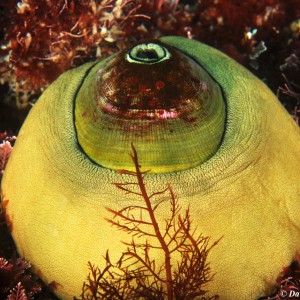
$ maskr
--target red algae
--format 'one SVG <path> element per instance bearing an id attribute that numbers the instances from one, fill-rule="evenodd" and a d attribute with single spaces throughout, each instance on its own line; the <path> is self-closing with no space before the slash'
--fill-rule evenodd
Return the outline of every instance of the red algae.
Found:
<path id="1" fill-rule="evenodd" d="M 132 19 L 145 16 L 135 14 L 139 6 L 138 1 L 88 1 L 80 0 L 75 2 L 71 1 L 26 0 L 22 1 L 14 0 L 1 4 L 3 11 L 0 22 L 4 29 L 0 52 L 0 62 L 1 84 L 8 82 L 10 86 L 16 93 L 18 106 L 22 108 L 27 105 L 30 98 L 40 92 L 62 73 L 71 68 L 87 61 L 109 55 L 125 47 L 129 35 L 133 33 Z"/>

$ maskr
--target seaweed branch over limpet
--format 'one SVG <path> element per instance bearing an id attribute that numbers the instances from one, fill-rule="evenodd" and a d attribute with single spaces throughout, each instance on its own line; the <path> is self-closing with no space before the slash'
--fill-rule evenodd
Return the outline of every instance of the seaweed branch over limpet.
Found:
<path id="1" fill-rule="evenodd" d="M 106 266 L 102 269 L 88 262 L 90 272 L 87 279 L 82 288 L 81 300 L 104 299 L 154 299 L 158 300 L 169 299 L 195 299 L 200 296 L 204 299 L 218 299 L 217 295 L 210 296 L 206 286 L 209 281 L 213 280 L 208 258 L 209 252 L 219 243 L 220 239 L 210 245 L 210 238 L 196 233 L 196 229 L 192 227 L 189 207 L 182 215 L 182 208 L 171 186 L 166 183 L 166 188 L 160 191 L 149 192 L 143 177 L 149 171 L 141 171 L 136 150 L 132 144 L 132 151 L 130 155 L 136 171 L 121 170 L 117 173 L 132 176 L 136 181 L 113 184 L 127 194 L 133 194 L 140 197 L 141 204 L 128 206 L 117 210 L 106 208 L 114 217 L 105 219 L 119 230 L 126 232 L 131 238 L 130 242 L 122 241 L 127 248 L 116 263 L 111 262 L 108 249 L 104 257 Z M 161 209 L 167 210 L 165 204 L 169 210 L 163 222 L 158 220 L 157 211 Z M 156 262 L 154 251 L 165 259 L 162 263 Z M 169 198 L 169 206 L 166 202 L 166 194 Z"/>

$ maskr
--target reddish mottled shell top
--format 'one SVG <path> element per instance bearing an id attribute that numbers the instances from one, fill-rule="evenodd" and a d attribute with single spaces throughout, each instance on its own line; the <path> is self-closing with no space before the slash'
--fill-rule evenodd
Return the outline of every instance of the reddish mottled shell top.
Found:
<path id="1" fill-rule="evenodd" d="M 173 49 L 167 49 L 161 45 L 154 43 L 144 43 L 137 46 L 117 56 L 104 68 L 99 71 L 98 91 L 97 96 L 99 108 L 105 112 L 118 116 L 125 119 L 156 119 L 181 118 L 192 121 L 197 116 L 193 113 L 200 110 L 204 99 L 200 95 L 204 93 L 207 88 L 207 84 L 201 81 L 199 74 L 199 70 L 195 69 L 192 62 L 182 54 Z"/>

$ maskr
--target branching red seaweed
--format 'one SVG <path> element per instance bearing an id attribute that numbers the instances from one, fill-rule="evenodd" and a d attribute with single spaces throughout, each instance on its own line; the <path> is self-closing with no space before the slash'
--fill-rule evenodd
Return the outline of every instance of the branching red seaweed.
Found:
<path id="1" fill-rule="evenodd" d="M 29 299 L 41 290 L 41 287 L 37 283 L 33 281 L 31 276 L 28 271 L 31 265 L 20 258 L 12 259 L 7 260 L 3 258 L 0 258 L 0 299 L 17 300 Z M 25 293 L 27 289 L 28 293 Z"/>
<path id="2" fill-rule="evenodd" d="M 127 250 L 122 253 L 119 260 L 116 264 L 111 263 L 108 251 L 105 256 L 106 266 L 103 271 L 89 263 L 90 274 L 83 288 L 81 300 L 104 299 L 169 299 L 195 299 L 201 295 L 201 299 L 218 299 L 217 295 L 209 296 L 206 287 L 207 283 L 213 279 L 207 257 L 211 250 L 219 241 L 209 245 L 209 238 L 202 235 L 196 235 L 195 229 L 192 230 L 189 207 L 182 216 L 180 203 L 170 185 L 163 190 L 149 193 L 144 180 L 145 172 L 141 171 L 136 150 L 132 145 L 132 152 L 131 157 L 135 167 L 135 171 L 121 170 L 117 173 L 133 176 L 137 182 L 114 183 L 116 187 L 127 193 L 141 198 L 141 204 L 128 206 L 118 210 L 106 208 L 114 217 L 106 220 L 118 229 L 124 231 L 132 237 L 131 242 L 122 242 L 127 246 Z M 159 221 L 157 213 L 162 205 L 166 204 L 164 198 L 165 194 L 169 194 L 169 204 L 170 214 L 163 222 Z M 152 251 L 159 252 L 164 259 L 161 266 L 152 255 Z M 176 264 L 173 256 L 179 256 Z"/>
<path id="3" fill-rule="evenodd" d="M 1 16 L 0 23 L 4 28 L 4 38 L 1 43 L 0 54 L 0 71 L 2 83 L 9 82 L 11 88 L 16 92 L 18 107 L 27 106 L 31 96 L 40 92 L 63 72 L 83 62 L 111 54 L 125 47 L 127 36 L 133 31 L 132 24 L 134 18 L 145 18 L 147 17 L 136 13 L 140 6 L 137 0 L 125 0 L 121 1 L 107 0 L 76 1 L 68 0 L 51 1 L 47 0 L 11 0 L 2 5 L 3 12 Z"/>
<path id="4" fill-rule="evenodd" d="M 2 133 L 0 131 L 0 179 L 1 179 L 6 165 L 12 149 L 14 141 L 15 141 L 16 137 L 14 136 L 9 136 L 6 132 Z"/>

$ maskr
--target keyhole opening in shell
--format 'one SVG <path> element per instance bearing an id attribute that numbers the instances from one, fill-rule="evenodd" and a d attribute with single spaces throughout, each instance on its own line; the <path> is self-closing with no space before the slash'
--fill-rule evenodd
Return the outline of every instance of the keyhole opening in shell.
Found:
<path id="1" fill-rule="evenodd" d="M 147 49 L 145 50 L 139 49 L 136 54 L 137 58 L 139 58 L 141 60 L 147 60 L 145 61 L 152 60 L 150 61 L 155 60 L 157 60 L 155 61 L 159 60 L 159 57 L 157 52 L 153 49 L 147 50 Z"/>
<path id="2" fill-rule="evenodd" d="M 164 46 L 154 43 L 144 43 L 135 46 L 130 50 L 128 52 L 126 56 L 126 60 L 131 63 L 150 64 L 158 63 L 170 58 L 171 56 L 169 52 Z"/>

